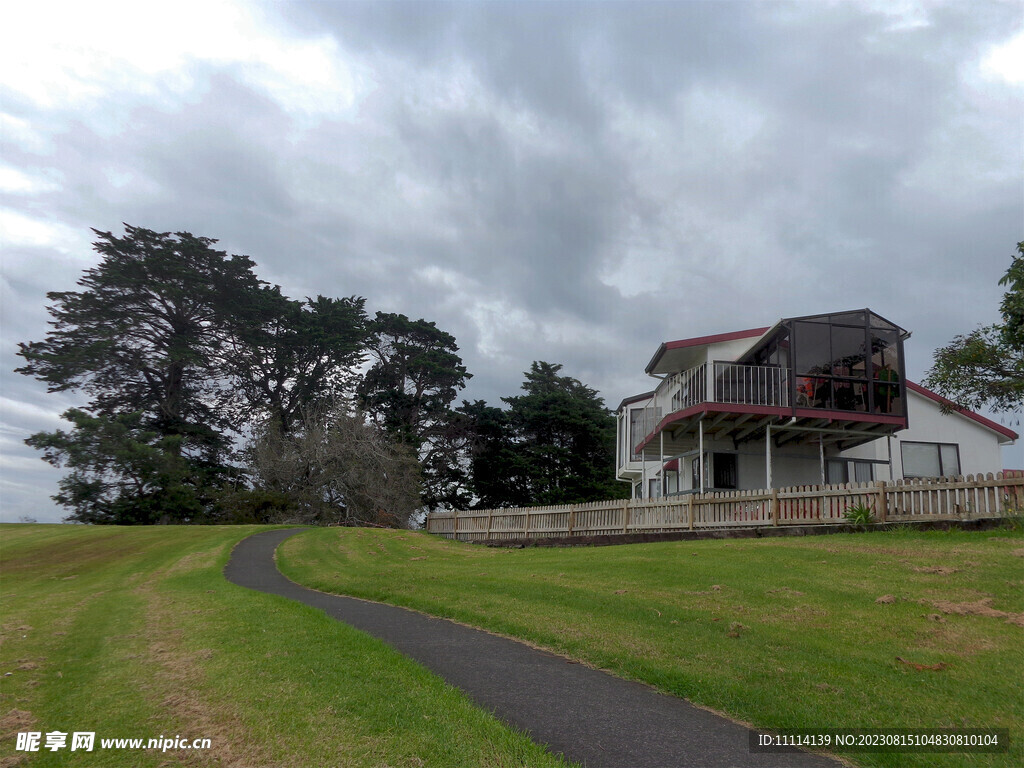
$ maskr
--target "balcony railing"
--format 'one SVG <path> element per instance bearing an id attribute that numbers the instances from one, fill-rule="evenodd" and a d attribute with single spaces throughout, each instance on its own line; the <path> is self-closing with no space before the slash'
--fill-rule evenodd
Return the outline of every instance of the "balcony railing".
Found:
<path id="1" fill-rule="evenodd" d="M 712 367 L 712 377 L 709 381 L 707 364 L 702 364 L 686 371 L 671 375 L 662 381 L 642 416 L 632 424 L 632 444 L 634 459 L 645 438 L 655 430 L 665 414 L 677 412 L 705 402 L 776 407 L 789 407 L 789 369 L 784 367 L 749 365 L 715 361 Z M 713 397 L 707 397 L 710 387 Z"/>
<path id="2" fill-rule="evenodd" d="M 663 387 L 670 392 L 671 406 L 671 412 L 683 410 L 696 404 L 706 401 L 707 382 L 706 365 L 703 364 L 692 369 L 673 375 L 660 385 L 656 397 L 661 394 Z"/>
<path id="3" fill-rule="evenodd" d="M 715 402 L 778 407 L 787 407 L 789 403 L 789 390 L 788 369 L 777 366 L 744 365 L 731 363 L 715 362 L 714 369 Z"/>

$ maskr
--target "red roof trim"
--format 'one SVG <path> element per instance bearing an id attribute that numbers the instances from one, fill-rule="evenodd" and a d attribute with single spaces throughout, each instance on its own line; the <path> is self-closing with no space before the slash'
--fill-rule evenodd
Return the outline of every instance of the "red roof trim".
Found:
<path id="1" fill-rule="evenodd" d="M 840 421 L 897 426 L 901 428 L 906 428 L 907 424 L 906 420 L 903 416 L 891 414 L 870 413 L 857 411 L 845 411 L 821 409 L 797 408 L 794 414 L 800 418 L 826 418 L 832 421 Z M 880 433 L 880 437 L 885 435 Z"/>
<path id="2" fill-rule="evenodd" d="M 932 400 L 940 405 L 950 407 L 953 411 L 1013 440 L 1019 439 L 1019 434 L 979 414 L 967 409 L 962 408 L 946 398 L 908 379 L 906 383 L 907 388 Z"/>
<path id="3" fill-rule="evenodd" d="M 651 443 L 656 435 L 671 424 L 688 418 L 694 415 L 725 412 L 734 413 L 750 413 L 765 416 L 776 416 L 782 418 L 791 414 L 791 409 L 787 407 L 757 406 L 742 404 L 720 404 L 709 401 L 695 404 L 683 410 L 674 412 L 664 417 L 650 434 L 645 436 L 642 442 L 636 446 L 637 450 L 645 448 Z"/>

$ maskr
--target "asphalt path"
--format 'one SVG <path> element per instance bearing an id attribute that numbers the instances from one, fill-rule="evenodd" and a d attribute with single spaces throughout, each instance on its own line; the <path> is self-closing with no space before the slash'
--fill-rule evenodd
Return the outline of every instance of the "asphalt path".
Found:
<path id="1" fill-rule="evenodd" d="M 795 751 L 783 753 L 752 752 L 748 728 L 680 699 L 506 638 L 407 609 L 311 590 L 289 580 L 278 571 L 273 557 L 278 544 L 303 529 L 281 529 L 257 534 L 238 543 L 225 570 L 225 577 L 235 584 L 302 602 L 386 642 L 466 693 L 475 703 L 528 734 L 536 742 L 589 768 L 667 768 L 732 766 L 834 768 L 842 764 L 819 755 Z"/>

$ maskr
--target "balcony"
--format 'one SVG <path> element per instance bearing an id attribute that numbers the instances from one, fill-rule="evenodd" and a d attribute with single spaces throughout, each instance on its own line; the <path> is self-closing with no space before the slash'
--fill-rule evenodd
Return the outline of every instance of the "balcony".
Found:
<path id="1" fill-rule="evenodd" d="M 634 457 L 646 440 L 658 427 L 665 415 L 678 412 L 706 402 L 774 408 L 789 408 L 789 371 L 786 367 L 716 362 L 712 364 L 710 379 L 706 363 L 665 378 L 658 387 L 652 400 L 634 424 L 632 432 Z M 709 389 L 713 396 L 708 398 Z"/>

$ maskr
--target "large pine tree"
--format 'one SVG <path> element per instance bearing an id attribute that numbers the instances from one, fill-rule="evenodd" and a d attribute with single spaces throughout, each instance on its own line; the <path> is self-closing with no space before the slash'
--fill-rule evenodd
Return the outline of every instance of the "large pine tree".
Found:
<path id="1" fill-rule="evenodd" d="M 474 423 L 475 441 L 472 463 L 472 485 L 481 507 L 545 505 L 586 502 L 623 497 L 629 489 L 614 480 L 615 419 L 595 390 L 571 377 L 560 375 L 561 365 L 540 361 L 532 363 L 522 387 L 526 394 L 503 398 L 508 410 L 493 409 L 482 402 L 464 404 L 462 411 Z"/>
<path id="2" fill-rule="evenodd" d="M 471 376 L 462 362 L 454 336 L 438 328 L 435 323 L 420 319 L 414 321 L 402 314 L 378 312 L 370 324 L 369 350 L 372 363 L 358 387 L 359 404 L 368 416 L 397 442 L 408 447 L 419 457 L 423 470 L 423 502 L 426 507 L 464 507 L 469 500 L 459 454 L 467 436 L 463 420 L 450 406 Z"/>
<path id="3" fill-rule="evenodd" d="M 46 451 L 46 461 L 71 468 L 56 499 L 74 510 L 69 519 L 87 522 L 145 522 L 201 519 L 208 512 L 213 488 L 231 474 L 232 431 L 238 431 L 228 406 L 237 396 L 230 368 L 237 311 L 249 305 L 266 289 L 253 272 L 253 262 L 245 256 L 231 256 L 212 247 L 216 241 L 186 232 L 162 233 L 127 225 L 124 237 L 97 230 L 94 248 L 103 258 L 97 266 L 86 270 L 78 284 L 81 291 L 49 292 L 52 329 L 44 341 L 19 344 L 19 353 L 27 363 L 17 371 L 47 382 L 50 391 L 81 391 L 90 397 L 85 408 L 67 412 L 74 431 L 36 434 L 27 442 Z"/>

